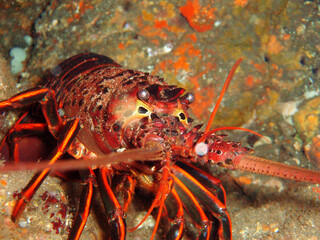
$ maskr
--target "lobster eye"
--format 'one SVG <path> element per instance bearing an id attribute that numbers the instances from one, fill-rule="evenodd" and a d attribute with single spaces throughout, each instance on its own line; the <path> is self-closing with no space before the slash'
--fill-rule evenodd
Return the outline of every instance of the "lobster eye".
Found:
<path id="1" fill-rule="evenodd" d="M 179 116 L 181 120 L 185 120 L 186 118 L 185 114 L 184 113 L 180 113 Z"/>
<path id="2" fill-rule="evenodd" d="M 191 93 L 187 93 L 186 98 L 186 99 L 188 102 L 189 103 L 193 103 L 195 100 L 195 95 Z"/>
<path id="3" fill-rule="evenodd" d="M 145 89 L 142 89 L 138 91 L 138 98 L 141 100 L 146 100 L 150 97 L 150 93 Z"/>
<path id="4" fill-rule="evenodd" d="M 138 109 L 138 113 L 142 114 L 146 114 L 148 111 L 149 110 L 143 107 L 141 105 Z"/>
<path id="5" fill-rule="evenodd" d="M 198 143 L 197 143 L 195 147 L 195 152 L 198 156 L 202 157 L 206 155 L 208 152 L 208 145 L 206 143 L 202 142 Z"/>

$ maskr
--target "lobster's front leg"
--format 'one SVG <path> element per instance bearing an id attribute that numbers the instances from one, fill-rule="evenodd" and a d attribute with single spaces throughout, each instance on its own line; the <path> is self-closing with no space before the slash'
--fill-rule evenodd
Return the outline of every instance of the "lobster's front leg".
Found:
<path id="1" fill-rule="evenodd" d="M 179 196 L 179 197 L 182 201 L 184 208 L 192 218 L 192 219 L 194 223 L 200 230 L 199 236 L 196 238 L 199 240 L 210 240 L 212 239 L 212 235 L 211 233 L 213 229 L 213 227 L 212 223 L 206 215 L 198 201 L 194 195 L 183 182 L 178 179 L 175 175 L 172 175 L 172 176 L 174 180 L 174 190 L 176 190 Z"/>
<path id="2" fill-rule="evenodd" d="M 58 113 L 57 109 L 57 105 L 54 91 L 50 89 L 46 88 L 42 88 L 38 87 L 33 89 L 22 92 L 14 96 L 9 99 L 0 102 L 0 112 L 5 110 L 21 108 L 37 102 L 41 104 L 43 114 L 47 122 L 49 131 L 57 138 L 59 137 L 59 132 L 62 130 L 63 126 L 61 118 Z"/>
<path id="3" fill-rule="evenodd" d="M 98 182 L 100 194 L 102 199 L 111 229 L 111 233 L 109 239 L 116 240 L 124 240 L 126 236 L 126 223 L 124 217 L 125 217 L 125 213 L 122 208 L 120 204 L 114 194 L 111 188 L 111 181 L 113 174 L 113 170 L 109 168 L 103 167 L 99 170 Z"/>
<path id="4" fill-rule="evenodd" d="M 210 213 L 219 221 L 220 225 L 218 231 L 219 239 L 227 240 L 232 239 L 231 225 L 231 221 L 225 205 L 218 198 L 218 197 L 211 193 L 207 188 L 191 175 L 187 172 L 178 166 L 174 165 L 172 168 L 174 174 L 175 182 L 190 198 L 194 203 L 194 207 L 198 208 L 195 203 L 201 202 Z M 211 227 L 206 236 L 212 235 L 213 226 L 212 228 L 212 222 L 208 220 L 210 223 L 209 227 Z M 201 238 L 204 239 L 212 239 L 212 236 L 208 238 Z M 188 189 L 185 188 L 185 185 L 187 185 Z"/>
<path id="5" fill-rule="evenodd" d="M 170 240 L 178 240 L 182 239 L 184 231 L 184 214 L 182 202 L 182 201 L 174 187 L 169 194 L 165 202 L 165 205 L 166 211 L 170 219 L 170 227 L 165 239 Z"/>
<path id="6" fill-rule="evenodd" d="M 226 205 L 226 194 L 221 182 L 220 179 L 216 178 L 210 174 L 188 163 L 178 162 L 177 161 L 176 165 L 183 169 L 191 175 L 204 186 L 213 194 L 225 205 Z"/>
<path id="7" fill-rule="evenodd" d="M 58 145 L 52 153 L 48 159 L 50 165 L 56 162 L 66 151 L 69 147 L 72 142 L 75 138 L 80 128 L 79 123 L 79 119 L 73 119 L 75 120 L 70 120 L 65 124 L 60 136 L 58 140 Z M 13 211 L 12 216 L 13 221 L 15 221 L 23 210 L 28 202 L 29 202 L 48 174 L 51 168 L 47 168 L 42 171 L 36 174 L 28 184 L 22 191 L 16 204 Z"/>
<path id="8" fill-rule="evenodd" d="M 7 141 L 9 148 L 9 160 L 14 163 L 18 163 L 20 162 L 19 141 L 24 138 L 29 136 L 40 135 L 47 132 L 48 130 L 47 124 L 43 123 L 24 123 L 20 124 L 15 124 L 9 131 L 5 140 Z M 1 145 L 0 148 L 1 150 Z"/>
<path id="9" fill-rule="evenodd" d="M 38 125 L 37 124 L 25 125 L 19 124 L 15 125 L 9 136 L 11 138 L 21 138 L 33 132 L 41 131 L 47 128 L 57 140 L 57 146 L 48 158 L 50 165 L 54 163 L 66 152 L 76 136 L 80 128 L 79 119 L 67 120 L 64 124 L 57 110 L 57 105 L 54 92 L 50 89 L 46 88 L 35 88 L 30 90 L 25 91 L 14 96 L 9 99 L 0 102 L 0 111 L 21 108 L 37 102 L 41 105 L 43 114 L 46 120 L 47 126 L 42 124 Z M 28 202 L 29 202 L 48 174 L 51 169 L 47 168 L 41 172 L 37 173 L 22 191 L 12 213 L 12 220 L 15 221 L 23 210 Z M 19 157 L 17 153 L 17 144 L 15 143 L 11 150 L 13 153 L 13 157 L 17 162 Z M 24 118 L 20 118 L 21 121 Z"/>
<path id="10" fill-rule="evenodd" d="M 19 162 L 19 154 L 18 141 L 22 138 L 27 136 L 40 134 L 48 130 L 57 140 L 63 127 L 62 120 L 58 113 L 57 109 L 57 105 L 54 91 L 47 88 L 35 88 L 20 93 L 14 96 L 9 99 L 0 102 L 0 111 L 21 108 L 29 105 L 35 103 L 39 103 L 41 106 L 43 115 L 46 121 L 46 124 L 36 123 L 20 123 L 27 117 L 27 113 L 23 114 L 20 118 L 14 125 L 2 141 L 0 145 L 0 149 L 2 149 L 4 141 L 7 141 L 9 145 L 9 158 L 14 162 Z"/>
<path id="11" fill-rule="evenodd" d="M 90 210 L 91 203 L 93 194 L 93 189 L 94 185 L 96 185 L 95 175 L 92 169 L 90 167 L 88 170 L 80 171 L 80 173 L 82 180 L 83 189 L 81 194 L 79 207 L 78 212 L 68 239 L 71 240 L 77 240 L 79 239 L 84 227 L 85 227 Z"/>
<path id="12" fill-rule="evenodd" d="M 20 161 L 19 150 L 18 144 L 19 144 L 20 139 L 21 139 L 27 136 L 42 134 L 48 130 L 47 125 L 48 124 L 42 123 L 30 123 L 28 119 L 29 118 L 29 114 L 30 113 L 26 112 L 18 119 L 5 136 L 2 140 L 0 144 L 0 151 L 2 151 L 6 142 L 8 146 L 9 152 L 9 161 L 14 163 L 18 163 Z"/>
<path id="13" fill-rule="evenodd" d="M 130 204 L 131 203 L 133 198 L 134 192 L 136 186 L 137 180 L 133 178 L 133 177 L 129 175 L 125 175 L 123 180 L 121 186 L 117 186 L 120 187 L 122 192 L 123 192 L 123 197 L 124 201 L 123 206 L 123 211 L 126 212 L 127 212 L 128 209 Z"/>

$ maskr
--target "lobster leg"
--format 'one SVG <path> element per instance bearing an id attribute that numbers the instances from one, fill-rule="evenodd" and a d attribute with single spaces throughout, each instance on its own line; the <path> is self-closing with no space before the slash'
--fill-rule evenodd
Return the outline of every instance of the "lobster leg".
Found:
<path id="1" fill-rule="evenodd" d="M 33 89 L 27 90 L 16 95 L 6 100 L 2 101 L 0 101 L 0 110 L 14 109 L 21 108 L 30 104 L 33 103 L 41 101 L 46 95 L 48 93 L 49 89 L 43 88 L 38 87 Z"/>
<path id="2" fill-rule="evenodd" d="M 123 191 L 124 197 L 123 195 L 124 201 L 123 208 L 122 208 L 124 212 L 127 212 L 129 206 L 132 201 L 135 188 L 136 184 L 137 181 L 129 175 L 126 175 L 122 182 L 123 184 Z"/>
<path id="3" fill-rule="evenodd" d="M 79 207 L 78 212 L 68 239 L 71 240 L 77 240 L 79 239 L 87 220 L 90 210 L 91 203 L 93 194 L 93 189 L 94 185 L 96 185 L 95 179 L 95 175 L 92 169 L 90 167 L 86 172 L 85 170 L 80 172 L 82 180 L 83 189 L 81 194 Z"/>
<path id="4" fill-rule="evenodd" d="M 232 239 L 231 224 L 230 216 L 229 215 L 224 204 L 203 185 L 191 175 L 187 172 L 178 166 L 175 165 L 171 168 L 174 174 L 175 182 L 179 183 L 180 181 L 179 187 L 181 187 L 181 184 L 186 184 L 192 193 L 210 212 L 220 223 L 218 234 L 221 239 Z"/>
<path id="5" fill-rule="evenodd" d="M 5 143 L 7 139 L 12 128 L 14 128 L 14 127 L 22 122 L 28 114 L 28 112 L 25 113 L 21 116 L 20 117 L 11 128 L 9 131 L 9 133 L 5 135 L 3 139 L 1 141 L 0 145 L 0 149 L 2 149 L 4 144 L 4 141 Z"/>
<path id="6" fill-rule="evenodd" d="M 124 219 L 125 215 L 123 210 L 113 192 L 111 188 L 111 179 L 113 174 L 113 170 L 109 168 L 105 167 L 101 167 L 99 171 L 98 184 L 100 193 L 111 228 L 111 233 L 109 239 L 116 240 L 124 240 L 126 236 L 126 223 Z"/>
<path id="7" fill-rule="evenodd" d="M 35 88 L 30 90 L 25 91 L 14 96 L 9 99 L 0 102 L 0 110 L 4 110 L 20 108 L 38 102 L 41 104 L 43 114 L 45 118 L 48 125 L 48 128 L 52 135 L 58 138 L 60 132 L 63 125 L 61 118 L 58 113 L 56 101 L 54 91 L 47 88 Z"/>
<path id="8" fill-rule="evenodd" d="M 155 207 L 158 207 L 158 210 L 157 217 L 152 235 L 150 239 L 153 240 L 160 222 L 162 214 L 162 212 L 165 206 L 165 201 L 172 188 L 173 184 L 173 180 L 170 177 L 169 160 L 165 163 L 167 164 L 162 167 L 161 171 L 162 173 L 161 177 L 157 180 L 159 184 L 158 189 L 157 187 L 157 192 L 151 205 L 147 213 L 137 226 L 131 229 L 129 229 L 129 231 L 133 231 L 137 229 L 146 219 L 151 213 Z"/>
<path id="9" fill-rule="evenodd" d="M 212 224 L 209 220 L 198 201 L 190 190 L 186 187 L 184 183 L 179 180 L 174 174 L 170 175 L 174 178 L 174 188 L 178 194 L 180 199 L 181 199 L 185 210 L 189 213 L 190 216 L 193 216 L 193 220 L 197 227 L 200 228 L 200 233 L 197 239 L 200 240 L 208 240 L 212 239 L 210 234 L 212 230 Z"/>
<path id="10" fill-rule="evenodd" d="M 1 142 L 0 145 L 0 151 L 3 149 L 5 141 L 6 142 L 8 143 L 9 153 L 9 161 L 16 163 L 18 163 L 20 159 L 19 160 L 19 156 L 18 145 L 15 137 L 10 136 L 18 130 L 15 130 L 19 127 L 16 127 L 22 123 L 20 122 L 23 122 L 29 113 L 27 112 L 20 116 L 20 117 L 15 123 L 4 137 Z"/>
<path id="11" fill-rule="evenodd" d="M 184 218 L 183 207 L 182 202 L 176 190 L 173 188 L 167 198 L 165 202 L 166 209 L 170 219 L 172 219 L 169 224 L 171 225 L 167 234 L 166 235 L 165 239 L 172 240 L 178 240 L 182 239 L 184 231 Z"/>
<path id="12" fill-rule="evenodd" d="M 74 139 L 78 132 L 80 128 L 79 123 L 79 119 L 74 119 L 66 122 L 64 127 L 58 140 L 58 145 L 55 149 L 51 154 L 49 158 L 49 165 L 55 163 L 66 151 Z M 31 180 L 28 184 L 22 191 L 12 213 L 12 220 L 15 221 L 23 210 L 28 202 L 29 202 L 48 174 L 51 169 L 47 168 L 42 171 L 37 173 Z"/>
<path id="13" fill-rule="evenodd" d="M 219 179 L 214 177 L 206 172 L 188 163 L 178 162 L 175 164 L 190 174 L 204 186 L 221 201 L 222 204 L 226 205 L 226 194 L 224 189 Z"/>
<path id="14" fill-rule="evenodd" d="M 9 131 L 7 135 L 7 140 L 9 144 L 10 161 L 16 163 L 20 161 L 18 144 L 19 140 L 23 138 L 24 137 L 34 135 L 41 134 L 47 131 L 48 130 L 47 125 L 48 124 L 36 123 L 25 123 L 21 124 L 15 124 Z"/>

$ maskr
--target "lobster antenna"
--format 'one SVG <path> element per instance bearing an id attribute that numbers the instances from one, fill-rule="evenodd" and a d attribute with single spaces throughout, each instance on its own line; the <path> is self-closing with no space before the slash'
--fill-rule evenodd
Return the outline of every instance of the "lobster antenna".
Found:
<path id="1" fill-rule="evenodd" d="M 270 139 L 269 139 L 262 135 L 252 130 L 246 128 L 236 127 L 220 127 L 222 128 L 217 128 L 208 132 L 207 134 L 210 135 L 212 133 L 223 130 L 240 130 L 249 132 L 262 138 L 266 140 L 270 143 L 271 143 Z"/>
<path id="2" fill-rule="evenodd" d="M 221 102 L 224 95 L 226 91 L 229 86 L 230 83 L 237 68 L 242 61 L 243 59 L 243 57 L 240 57 L 233 66 L 230 72 L 229 73 L 227 78 L 222 89 L 219 97 L 217 101 L 213 111 L 211 115 L 205 130 L 204 133 L 204 134 L 208 133 L 212 124 L 214 118 Z"/>
<path id="3" fill-rule="evenodd" d="M 64 170 L 74 170 L 85 169 L 89 167 L 110 164 L 114 164 L 120 162 L 124 162 L 129 163 L 133 161 L 160 161 L 162 158 L 162 152 L 161 148 L 157 145 L 148 148 L 130 149 L 126 150 L 122 152 L 116 153 L 112 153 L 105 155 L 97 156 L 96 158 L 85 161 L 79 161 L 79 159 L 66 159 L 62 162 L 58 162 L 50 165 L 48 161 L 39 162 L 38 164 L 32 163 L 28 163 L 10 164 L 2 166 L 1 161 L 0 162 L 0 172 L 18 171 L 27 170 L 42 170 L 48 168 L 51 170 L 63 171 Z"/>

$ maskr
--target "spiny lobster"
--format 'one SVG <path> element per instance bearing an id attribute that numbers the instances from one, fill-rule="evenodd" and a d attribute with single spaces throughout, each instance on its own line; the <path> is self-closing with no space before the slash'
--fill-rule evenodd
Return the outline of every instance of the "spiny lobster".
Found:
<path id="1" fill-rule="evenodd" d="M 138 187 L 154 196 L 146 217 L 133 230 L 137 228 L 155 208 L 158 208 L 156 222 L 151 239 L 153 239 L 162 218 L 170 219 L 170 223 L 165 235 L 166 239 L 182 239 L 187 215 L 191 216 L 193 223 L 199 230 L 197 239 L 232 239 L 232 230 L 230 217 L 227 211 L 225 191 L 219 179 L 194 166 L 193 163 L 214 164 L 231 169 L 237 169 L 300 181 L 320 184 L 320 176 L 319 172 L 277 163 L 250 155 L 252 150 L 234 142 L 226 141 L 223 135 L 217 135 L 215 130 L 209 131 L 214 115 L 236 69 L 243 59 L 239 59 L 231 70 L 205 131 L 200 131 L 201 125 L 193 126 L 187 110 L 190 104 L 195 100 L 193 94 L 185 92 L 183 88 L 169 85 L 161 78 L 137 71 L 124 68 L 108 57 L 92 53 L 82 53 L 66 60 L 53 70 L 53 75 L 44 86 L 22 92 L 0 103 L 0 111 L 28 107 L 25 112 L 7 134 L 0 146 L 3 152 L 7 142 L 10 161 L 18 163 L 21 157 L 19 153 L 19 140 L 31 135 L 44 134 L 52 135 L 56 145 L 43 164 L 35 166 L 39 171 L 21 192 L 12 214 L 13 222 L 17 219 L 51 170 L 78 169 L 83 188 L 78 212 L 68 239 L 79 239 L 88 217 L 94 189 L 98 189 L 110 224 L 109 239 L 126 239 L 126 229 L 125 214 Z M 121 205 L 114 188 L 122 193 L 123 201 Z M 71 157 L 77 159 L 59 164 L 55 162 Z M 20 163 L 14 167 L 24 166 Z M 10 170 L 8 165 L 4 170 Z"/>

